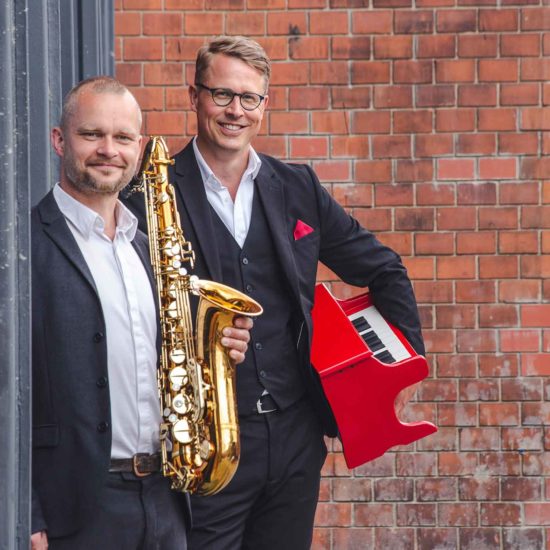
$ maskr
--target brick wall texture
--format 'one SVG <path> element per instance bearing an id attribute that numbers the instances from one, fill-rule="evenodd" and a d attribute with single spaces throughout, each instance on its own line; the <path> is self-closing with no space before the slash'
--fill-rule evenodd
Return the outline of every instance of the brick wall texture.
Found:
<path id="1" fill-rule="evenodd" d="M 264 46 L 274 62 L 269 110 L 255 148 L 283 159 L 311 163 L 326 187 L 358 220 L 401 254 L 414 283 L 421 312 L 431 371 L 404 414 L 405 421 L 427 419 L 439 425 L 438 433 L 409 447 L 399 448 L 351 472 L 347 470 L 338 443 L 332 442 L 324 470 L 313 549 L 504 549 L 533 550 L 550 549 L 550 156 L 550 6 L 546 0 L 116 0 L 116 75 L 131 88 L 145 111 L 144 134 L 165 134 L 174 153 L 195 133 L 195 115 L 188 109 L 187 86 L 193 78 L 195 53 L 206 37 L 224 33 L 252 35 Z M 319 279 L 329 281 L 340 298 L 358 292 L 342 286 L 328 270 L 320 268 Z"/>

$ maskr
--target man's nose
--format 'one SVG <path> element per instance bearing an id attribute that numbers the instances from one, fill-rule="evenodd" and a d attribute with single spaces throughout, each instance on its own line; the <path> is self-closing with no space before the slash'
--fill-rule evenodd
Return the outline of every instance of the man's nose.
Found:
<path id="1" fill-rule="evenodd" d="M 98 145 L 97 152 L 101 155 L 106 157 L 111 158 L 117 155 L 118 151 L 115 146 L 115 142 L 112 137 L 108 136 L 104 136 Z"/>
<path id="2" fill-rule="evenodd" d="M 234 95 L 234 96 L 231 102 L 226 106 L 226 110 L 228 111 L 235 116 L 237 116 L 241 115 L 244 111 L 241 104 L 240 99 L 241 99 L 238 95 Z"/>

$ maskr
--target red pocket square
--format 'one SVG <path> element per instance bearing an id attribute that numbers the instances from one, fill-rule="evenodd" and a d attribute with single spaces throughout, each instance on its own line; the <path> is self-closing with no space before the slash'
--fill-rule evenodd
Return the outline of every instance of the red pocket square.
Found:
<path id="1" fill-rule="evenodd" d="M 294 237 L 295 241 L 300 239 L 313 232 L 313 228 L 308 225 L 302 221 L 301 220 L 297 220 L 296 225 L 294 231 Z"/>

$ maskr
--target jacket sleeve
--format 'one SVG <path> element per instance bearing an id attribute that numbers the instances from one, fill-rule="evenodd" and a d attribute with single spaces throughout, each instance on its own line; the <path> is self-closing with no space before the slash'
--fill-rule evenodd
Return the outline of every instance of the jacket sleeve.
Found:
<path id="1" fill-rule="evenodd" d="M 348 284 L 361 287 L 368 287 L 375 305 L 386 319 L 399 328 L 417 353 L 424 355 L 425 351 L 416 301 L 410 279 L 399 255 L 390 248 L 384 245 L 370 232 L 364 228 L 338 204 L 320 184 L 314 172 L 307 167 L 314 182 L 318 207 L 320 213 L 321 237 L 319 256 L 320 261 L 328 267 Z"/>

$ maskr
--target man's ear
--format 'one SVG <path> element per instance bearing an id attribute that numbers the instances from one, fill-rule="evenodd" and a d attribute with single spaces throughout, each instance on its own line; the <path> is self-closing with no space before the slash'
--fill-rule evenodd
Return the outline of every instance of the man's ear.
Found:
<path id="1" fill-rule="evenodd" d="M 191 109 L 195 112 L 197 112 L 197 107 L 198 93 L 196 87 L 192 85 L 190 85 L 188 89 L 188 92 L 190 101 Z"/>
<path id="2" fill-rule="evenodd" d="M 52 147 L 56 153 L 60 157 L 64 157 L 64 142 L 63 133 L 60 127 L 54 127 L 51 131 L 50 138 Z"/>

